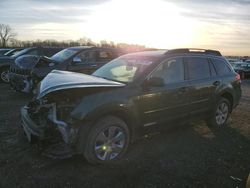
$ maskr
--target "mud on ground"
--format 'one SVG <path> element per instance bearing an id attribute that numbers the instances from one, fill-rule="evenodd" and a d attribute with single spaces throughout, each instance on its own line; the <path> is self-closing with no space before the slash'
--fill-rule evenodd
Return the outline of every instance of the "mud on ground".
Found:
<path id="1" fill-rule="evenodd" d="M 146 187 L 150 188 L 165 187 L 245 187 L 245 183 L 250 170 L 250 80 L 242 82 L 243 95 L 240 104 L 232 114 L 229 126 L 222 130 L 215 130 L 208 127 L 202 122 L 196 123 L 192 126 L 183 127 L 170 131 L 148 137 L 138 141 L 131 146 L 128 153 L 119 165 L 107 167 L 101 166 L 92 166 L 79 156 L 74 157 L 66 160 L 54 160 L 43 157 L 35 145 L 31 146 L 19 132 L 20 120 L 19 109 L 32 97 L 10 91 L 7 85 L 0 84 L 0 187 L 38 187 L 127 187 Z"/>

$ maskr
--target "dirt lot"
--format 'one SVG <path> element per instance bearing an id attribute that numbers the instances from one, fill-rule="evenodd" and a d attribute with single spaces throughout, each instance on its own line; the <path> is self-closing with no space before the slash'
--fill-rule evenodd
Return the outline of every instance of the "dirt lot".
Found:
<path id="1" fill-rule="evenodd" d="M 243 82 L 243 96 L 240 104 L 232 114 L 229 126 L 222 130 L 216 130 L 208 128 L 203 122 L 196 123 L 192 126 L 187 126 L 152 136 L 146 137 L 133 144 L 121 164 L 109 167 L 90 165 L 79 156 L 74 157 L 66 160 L 53 160 L 42 156 L 35 145 L 29 145 L 25 139 L 18 131 L 18 127 L 20 124 L 19 109 L 23 105 L 31 98 L 29 97 L 9 90 L 7 85 L 0 84 L 0 107 L 1 111 L 0 120 L 0 187 L 107 187 L 147 187 L 151 188 L 164 187 L 245 187 L 245 183 L 250 170 L 250 80 Z"/>

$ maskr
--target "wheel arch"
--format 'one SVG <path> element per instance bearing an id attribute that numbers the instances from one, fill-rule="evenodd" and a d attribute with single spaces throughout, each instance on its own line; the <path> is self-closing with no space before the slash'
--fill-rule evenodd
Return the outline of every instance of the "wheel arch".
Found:
<path id="1" fill-rule="evenodd" d="M 230 92 L 226 91 L 222 93 L 221 94 L 220 96 L 227 99 L 230 103 L 230 112 L 232 112 L 232 110 L 234 102 L 233 96 Z"/>
<path id="2" fill-rule="evenodd" d="M 130 113 L 127 109 L 119 108 L 118 109 L 114 109 L 106 111 L 105 111 L 102 113 L 98 114 L 98 116 L 95 116 L 95 117 L 94 120 L 92 116 L 91 120 L 92 119 L 95 121 L 92 121 L 93 123 L 96 122 L 102 118 L 106 116 L 114 116 L 119 118 L 124 121 L 127 125 L 129 130 L 131 141 L 133 141 L 135 136 L 135 128 L 134 124 L 136 123 L 136 118 L 131 114 Z"/>
<path id="3" fill-rule="evenodd" d="M 136 137 L 135 134 L 135 126 L 133 126 L 134 121 L 133 117 L 130 116 L 128 112 L 125 111 L 125 109 L 116 109 L 118 110 L 113 109 L 113 110 L 106 111 L 102 113 L 98 113 L 98 115 L 92 116 L 90 116 L 87 118 L 79 121 L 78 123 L 83 122 L 85 122 L 77 125 L 79 125 L 79 129 L 76 140 L 76 149 L 77 153 L 81 153 L 87 142 L 88 133 L 89 133 L 93 125 L 103 118 L 109 116 L 113 116 L 119 118 L 125 122 L 127 124 L 130 136 L 130 143 L 134 141 Z M 83 144 L 78 144 L 81 143 Z"/>

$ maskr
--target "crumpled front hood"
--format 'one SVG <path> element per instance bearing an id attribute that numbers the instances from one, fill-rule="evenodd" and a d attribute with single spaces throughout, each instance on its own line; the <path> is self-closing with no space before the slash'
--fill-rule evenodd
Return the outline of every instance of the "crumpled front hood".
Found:
<path id="1" fill-rule="evenodd" d="M 22 69 L 27 69 L 31 70 L 34 66 L 35 68 L 35 66 L 39 60 L 39 56 L 31 55 L 25 55 L 18 57 L 15 61 L 16 66 L 17 66 Z"/>
<path id="2" fill-rule="evenodd" d="M 46 76 L 41 82 L 39 85 L 39 91 L 37 98 L 41 98 L 49 93 L 60 90 L 63 90 L 77 88 L 83 88 L 104 87 L 121 87 L 125 86 L 125 84 L 113 81 L 108 80 L 106 79 L 93 76 L 84 74 L 65 71 L 54 70 Z"/>

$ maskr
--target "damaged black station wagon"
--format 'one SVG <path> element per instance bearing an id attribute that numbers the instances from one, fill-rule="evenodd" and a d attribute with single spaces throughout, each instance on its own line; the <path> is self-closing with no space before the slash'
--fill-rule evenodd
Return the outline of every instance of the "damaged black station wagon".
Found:
<path id="1" fill-rule="evenodd" d="M 39 85 L 36 98 L 21 109 L 22 121 L 22 126 L 29 140 L 47 140 L 51 142 L 50 146 L 43 152 L 47 155 L 54 157 L 68 157 L 74 154 L 82 154 L 90 163 L 109 163 L 121 157 L 125 152 L 129 144 L 137 137 L 146 133 L 154 127 L 171 127 L 181 123 L 199 119 L 203 119 L 210 125 L 221 127 L 225 126 L 229 115 L 239 102 L 241 94 L 241 82 L 239 76 L 218 51 L 208 50 L 176 49 L 167 51 L 151 51 L 128 54 L 113 60 L 96 71 L 91 75 L 62 71 L 51 71 Z"/>

